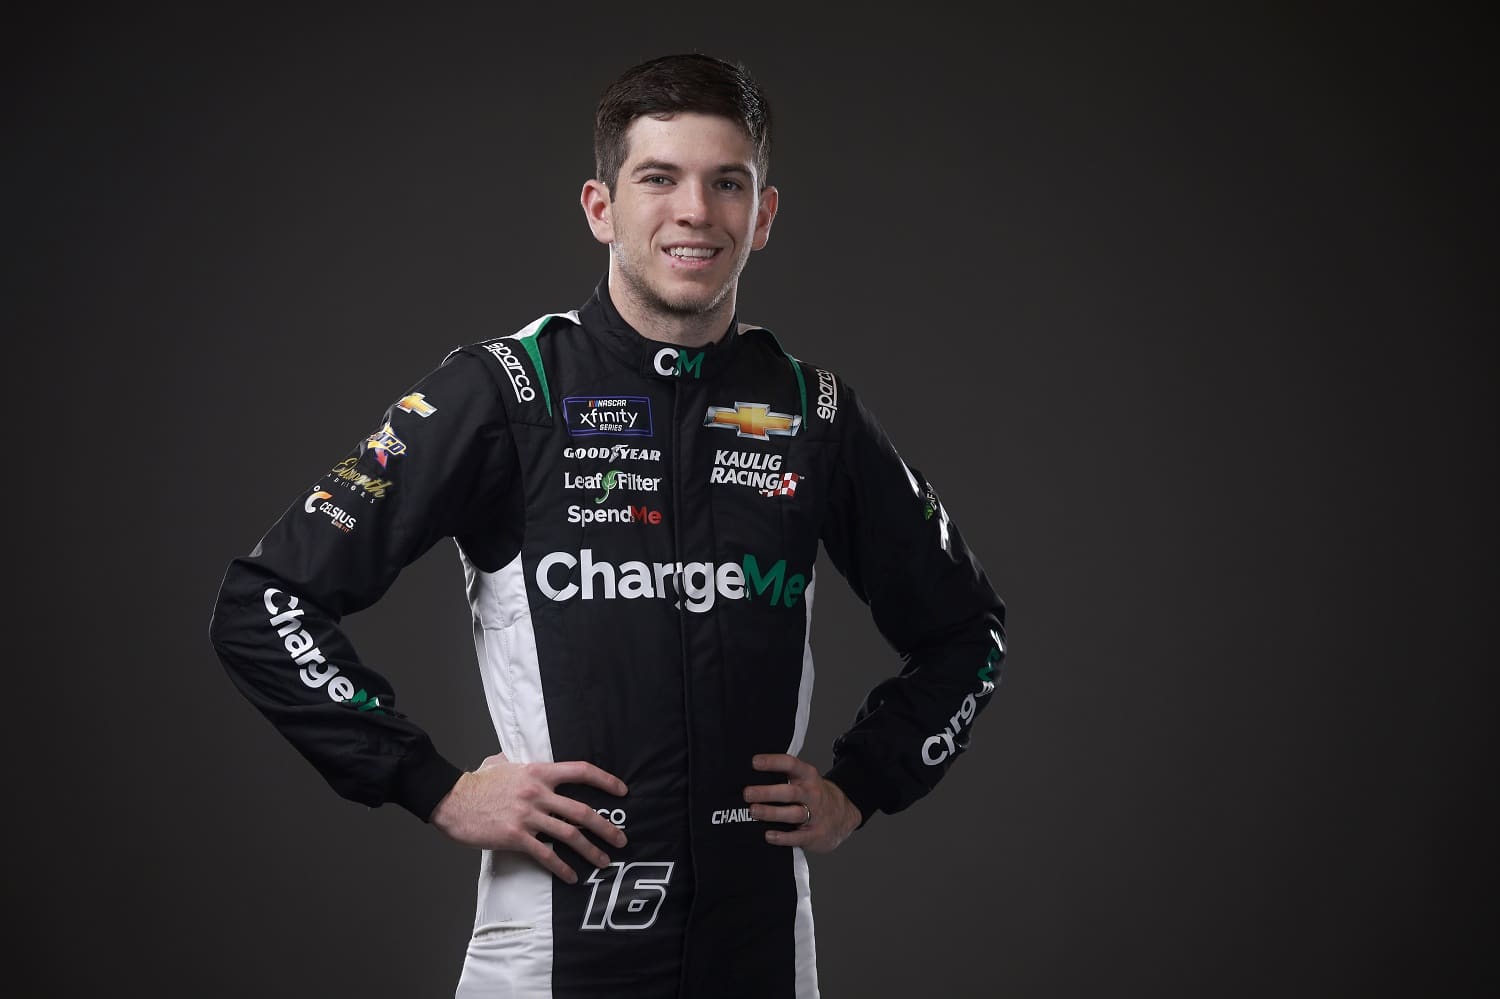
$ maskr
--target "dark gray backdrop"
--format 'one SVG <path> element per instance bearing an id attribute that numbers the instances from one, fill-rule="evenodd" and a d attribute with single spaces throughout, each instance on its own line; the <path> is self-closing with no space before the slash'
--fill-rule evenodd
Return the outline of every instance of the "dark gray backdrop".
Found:
<path id="1" fill-rule="evenodd" d="M 606 264 L 575 203 L 591 164 L 588 124 L 596 94 L 623 66 L 666 51 L 697 49 L 746 60 L 776 103 L 782 215 L 742 284 L 742 312 L 860 388 L 909 460 L 929 473 L 1010 605 L 1012 650 L 1004 682 L 967 755 L 935 795 L 813 863 L 825 995 L 1199 996 L 1453 994 L 1494 981 L 1494 806 L 1495 394 L 1493 71 L 1478 27 L 1431 11 L 1373 21 L 1367 11 L 1032 13 L 845 12 L 560 7 L 556 14 L 83 14 L 11 35 L 4 114 L 5 265 L 12 535 L 8 686 L 10 980 L 45 995 L 450 995 L 470 922 L 476 858 L 398 811 L 341 802 L 232 690 L 205 639 L 221 570 L 447 349 L 580 304 Z M 471 765 L 492 751 L 455 554 L 445 542 L 349 627 L 450 757 Z M 865 689 L 897 664 L 831 571 L 819 589 L 817 698 L 808 754 L 819 765 Z"/>

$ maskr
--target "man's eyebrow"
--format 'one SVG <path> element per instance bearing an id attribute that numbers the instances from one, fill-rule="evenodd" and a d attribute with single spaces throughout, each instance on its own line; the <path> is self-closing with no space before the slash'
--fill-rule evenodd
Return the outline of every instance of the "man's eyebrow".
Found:
<path id="1" fill-rule="evenodd" d="M 632 176 L 647 172 L 657 172 L 677 174 L 684 170 L 681 166 L 664 160 L 648 159 L 634 166 L 631 171 Z M 747 177 L 753 176 L 751 170 L 747 165 L 739 163 L 725 163 L 716 168 L 716 174 L 738 174 Z"/>

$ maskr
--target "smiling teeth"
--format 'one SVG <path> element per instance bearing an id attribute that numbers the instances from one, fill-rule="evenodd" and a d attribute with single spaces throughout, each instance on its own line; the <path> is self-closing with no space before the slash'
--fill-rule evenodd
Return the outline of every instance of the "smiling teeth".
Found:
<path id="1" fill-rule="evenodd" d="M 673 247 L 668 251 L 670 255 L 680 257 L 707 258 L 713 256 L 717 251 L 710 248 L 682 247 Z"/>

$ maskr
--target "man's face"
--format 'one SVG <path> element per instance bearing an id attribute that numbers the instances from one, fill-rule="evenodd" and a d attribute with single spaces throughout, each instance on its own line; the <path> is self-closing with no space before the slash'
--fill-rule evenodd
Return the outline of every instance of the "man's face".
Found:
<path id="1" fill-rule="evenodd" d="M 696 113 L 680 113 L 667 120 L 638 117 L 626 132 L 626 156 L 612 192 L 595 180 L 585 185 L 584 206 L 596 238 L 611 245 L 613 274 L 618 275 L 622 291 L 650 312 L 692 316 L 716 309 L 730 296 L 750 252 L 766 244 L 778 197 L 774 187 L 760 192 L 751 141 L 740 125 L 726 118 Z"/>

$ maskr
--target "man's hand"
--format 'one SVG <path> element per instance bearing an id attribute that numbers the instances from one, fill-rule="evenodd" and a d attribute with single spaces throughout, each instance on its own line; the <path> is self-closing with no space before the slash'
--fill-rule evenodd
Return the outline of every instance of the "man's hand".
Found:
<path id="1" fill-rule="evenodd" d="M 818 853 L 832 852 L 861 824 L 862 815 L 834 783 L 823 778 L 813 766 L 794 756 L 783 754 L 764 754 L 753 757 L 752 764 L 756 770 L 781 773 L 787 775 L 787 782 L 745 787 L 744 800 L 751 803 L 750 814 L 755 819 L 789 824 L 798 827 L 790 831 L 768 830 L 765 835 L 768 842 Z"/>
<path id="2" fill-rule="evenodd" d="M 601 869 L 611 864 L 608 856 L 582 833 L 585 829 L 618 848 L 626 845 L 626 834 L 585 804 L 555 792 L 559 784 L 586 784 L 621 797 L 628 791 L 623 781 L 591 764 L 584 762 L 513 764 L 502 753 L 487 757 L 476 771 L 464 773 L 432 812 L 431 823 L 454 841 L 466 846 L 524 852 L 569 884 L 575 884 L 579 876 L 537 835 L 544 834 L 571 847 L 583 858 Z"/>

